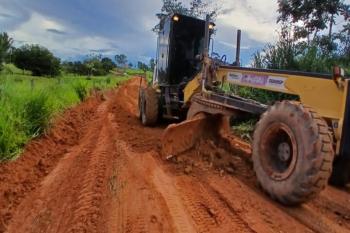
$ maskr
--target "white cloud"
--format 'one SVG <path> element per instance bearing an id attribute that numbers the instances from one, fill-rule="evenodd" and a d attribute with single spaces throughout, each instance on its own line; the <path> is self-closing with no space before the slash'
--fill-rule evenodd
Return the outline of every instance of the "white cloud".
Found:
<path id="1" fill-rule="evenodd" d="M 218 25 L 222 25 L 224 27 L 233 27 L 242 29 L 244 33 L 248 34 L 250 38 L 263 43 L 274 41 L 277 38 L 275 37 L 278 26 L 276 23 L 277 13 L 277 7 L 278 9 L 277 1 L 255 0 L 242 0 L 236 1 L 228 0 L 224 0 L 224 4 L 225 8 L 225 14 L 219 16 L 217 22 Z"/>
<path id="2" fill-rule="evenodd" d="M 33 13 L 28 21 L 19 26 L 14 30 L 9 32 L 9 34 L 22 44 L 24 43 L 35 44 L 39 44 L 55 52 L 55 54 L 63 58 L 67 58 L 73 55 L 80 54 L 88 54 L 94 51 L 103 51 L 103 55 L 111 55 L 116 54 L 116 41 L 107 38 L 96 36 L 84 36 L 69 28 L 55 21 L 37 13 Z"/>
<path id="3" fill-rule="evenodd" d="M 112 0 L 102 0 L 98 3 L 93 2 L 85 4 L 82 8 L 77 8 L 81 5 L 80 0 L 69 3 L 49 3 L 44 0 L 33 1 L 19 0 L 0 0 L 0 24 L 16 41 L 16 45 L 27 43 L 44 45 L 58 56 L 64 59 L 94 53 L 101 53 L 106 56 L 121 53 L 127 54 L 131 60 L 140 60 L 144 61 L 156 55 L 156 35 L 150 30 L 158 21 L 154 14 L 161 8 L 161 0 L 150 0 L 146 1 L 130 0 L 128 2 Z M 219 17 L 217 22 L 218 30 L 216 37 L 219 52 L 231 54 L 235 43 L 234 28 L 241 28 L 243 32 L 242 50 L 247 53 L 254 48 L 258 47 L 266 41 L 270 41 L 270 35 L 274 33 L 271 27 L 275 21 L 275 16 L 267 11 L 274 12 L 270 5 L 276 5 L 275 0 L 268 3 L 261 0 L 256 1 L 250 0 L 216 0 L 215 4 L 221 5 L 228 9 L 223 16 Z M 17 17 L 8 18 L 6 22 L 1 17 L 1 13 Z M 76 8 L 72 8 L 72 3 Z M 251 4 L 254 9 L 250 9 Z"/>
<path id="4" fill-rule="evenodd" d="M 32 19 L 33 21 L 42 20 L 40 23 L 40 27 L 43 29 L 54 29 L 60 31 L 65 31 L 65 27 L 58 23 L 52 20 L 44 18 L 44 17 L 35 13 L 34 14 L 32 17 Z"/>

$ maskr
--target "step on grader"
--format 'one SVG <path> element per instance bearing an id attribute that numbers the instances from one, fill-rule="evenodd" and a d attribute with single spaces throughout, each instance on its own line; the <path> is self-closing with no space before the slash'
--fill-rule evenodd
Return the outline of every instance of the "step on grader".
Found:
<path id="1" fill-rule="evenodd" d="M 194 147 L 198 141 L 207 138 L 215 139 L 221 137 L 223 129 L 227 129 L 227 118 L 241 116 L 247 113 L 259 115 L 260 119 L 255 128 L 252 146 L 252 158 L 257 179 L 262 189 L 274 199 L 286 205 L 297 205 L 310 200 L 326 187 L 329 181 L 335 185 L 342 186 L 348 184 L 350 171 L 350 95 L 349 78 L 346 78 L 342 69 L 335 67 L 332 75 L 287 71 L 247 68 L 239 67 L 240 30 L 238 34 L 237 58 L 234 64 L 228 64 L 225 57 L 209 56 L 209 48 L 215 25 L 211 22 L 209 17 L 205 20 L 198 19 L 178 14 L 172 14 L 160 21 L 156 66 L 152 83 L 145 87 L 140 87 L 139 109 L 141 122 L 146 126 L 153 126 L 162 118 L 185 120 L 180 123 L 171 125 L 165 130 L 162 146 L 164 157 L 176 156 Z M 269 106 L 234 95 L 223 92 L 221 87 L 227 83 L 239 86 L 289 94 L 297 96 L 299 101 L 283 100 Z"/>

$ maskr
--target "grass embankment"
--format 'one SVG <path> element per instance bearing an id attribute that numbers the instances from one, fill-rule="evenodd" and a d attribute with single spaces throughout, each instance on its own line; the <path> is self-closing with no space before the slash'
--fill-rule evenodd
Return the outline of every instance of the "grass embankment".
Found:
<path id="1" fill-rule="evenodd" d="M 21 70 L 22 74 L 9 74 L 3 71 L 0 75 L 0 161 L 12 159 L 19 155 L 26 143 L 30 140 L 44 133 L 49 127 L 52 119 L 66 109 L 78 103 L 88 97 L 91 89 L 103 90 L 115 87 L 129 78 L 127 77 L 119 77 L 111 76 L 90 78 L 73 76 L 65 76 L 57 78 L 36 78 L 28 75 L 24 75 Z"/>

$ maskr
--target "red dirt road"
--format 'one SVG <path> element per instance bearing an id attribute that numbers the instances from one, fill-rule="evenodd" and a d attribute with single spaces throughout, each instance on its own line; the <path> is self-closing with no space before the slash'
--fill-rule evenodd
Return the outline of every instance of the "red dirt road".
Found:
<path id="1" fill-rule="evenodd" d="M 350 194 L 345 190 L 340 190 L 330 187 L 312 202 L 296 208 L 286 208 L 272 201 L 257 188 L 255 179 L 247 153 L 249 147 L 237 148 L 229 152 L 206 145 L 208 156 L 199 154 L 195 149 L 184 157 L 175 158 L 170 162 L 165 162 L 160 159 L 160 141 L 164 128 L 143 128 L 136 117 L 136 105 L 139 79 L 133 79 L 116 91 L 108 93 L 103 97 L 98 96 L 67 112 L 50 134 L 29 144 L 20 160 L 0 166 L 0 232 L 31 232 L 35 233 L 46 232 L 136 232 L 263 232 L 350 232 Z"/>

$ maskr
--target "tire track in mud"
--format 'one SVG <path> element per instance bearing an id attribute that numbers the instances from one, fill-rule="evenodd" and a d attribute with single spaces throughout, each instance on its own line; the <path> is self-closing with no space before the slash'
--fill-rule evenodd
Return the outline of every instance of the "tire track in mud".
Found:
<path id="1" fill-rule="evenodd" d="M 257 215 L 250 226 L 254 225 L 261 218 L 274 230 L 287 229 L 286 232 L 295 232 L 298 228 L 297 232 L 310 232 L 310 231 L 326 233 L 331 232 L 350 232 L 348 225 L 348 217 L 349 210 L 346 208 L 341 208 L 339 203 L 345 203 L 350 201 L 349 196 L 346 199 L 343 192 L 342 194 L 343 200 L 341 201 L 337 198 L 338 203 L 327 200 L 335 195 L 330 194 L 330 189 L 334 194 L 335 188 L 329 187 L 315 199 L 307 203 L 297 207 L 285 207 L 271 200 L 263 191 L 259 190 L 254 180 L 248 179 L 245 175 L 245 168 L 239 168 L 235 175 L 228 175 L 226 181 L 222 178 L 215 178 L 215 175 L 208 174 L 202 181 L 215 189 L 217 193 L 221 195 L 233 206 L 241 206 L 241 203 L 234 200 L 230 196 L 235 196 L 238 200 L 251 208 L 245 208 L 244 212 L 250 212 L 251 216 Z M 258 228 L 260 232 L 265 227 L 261 221 Z M 259 210 L 260 214 L 256 215 L 253 210 Z M 343 217 L 341 223 L 337 214 Z M 238 192 L 242 188 L 244 192 Z M 266 216 L 264 212 L 270 213 Z M 276 211 L 279 215 L 274 214 Z M 271 232 L 271 229 L 266 232 Z M 230 193 L 226 191 L 231 190 Z M 303 228 L 299 226 L 304 225 Z M 219 187 L 225 187 L 224 189 Z"/>
<path id="2" fill-rule="evenodd" d="M 173 186 L 171 180 L 158 166 L 156 161 L 150 153 L 146 153 L 142 155 L 133 152 L 123 141 L 118 141 L 119 148 L 122 148 L 124 156 L 123 160 L 129 169 L 122 169 L 121 173 L 128 183 L 123 185 L 122 178 L 119 182 L 124 187 L 118 195 L 118 201 L 119 209 L 117 218 L 119 223 L 118 228 L 120 232 L 126 232 L 130 233 L 137 232 L 196 232 L 192 225 L 191 220 L 188 216 L 175 188 Z M 131 196 L 136 194 L 131 192 L 132 190 L 137 191 L 138 196 Z"/>
<path id="3" fill-rule="evenodd" d="M 144 198 L 148 193 L 144 192 L 145 186 L 137 183 L 129 184 L 129 182 L 132 178 L 132 176 L 127 169 L 125 169 L 128 165 L 129 161 L 122 157 L 126 155 L 126 152 L 123 147 L 124 146 L 122 142 L 117 141 L 118 155 L 119 156 L 117 165 L 116 169 L 115 184 L 115 189 L 116 191 L 114 199 L 114 204 L 111 205 L 116 209 L 116 213 L 112 213 L 110 219 L 117 222 L 110 227 L 117 232 L 125 232 L 129 233 L 136 232 L 150 232 L 146 223 L 145 217 L 147 213 L 142 214 L 145 208 L 141 209 L 141 206 L 137 206 L 138 203 L 137 198 Z M 130 194 L 129 190 L 133 190 L 138 197 L 133 198 L 134 204 L 129 200 Z M 135 208 L 139 208 L 140 210 L 135 210 Z"/>
<path id="4" fill-rule="evenodd" d="M 109 119 L 113 119 L 111 124 L 114 131 L 116 154 L 114 164 L 114 175 L 111 176 L 114 181 L 114 186 L 116 191 L 110 200 L 110 204 L 112 210 L 107 219 L 110 219 L 109 232 L 126 232 L 130 233 L 137 232 L 174 232 L 174 227 L 171 221 L 171 217 L 165 203 L 163 197 L 156 189 L 151 181 L 151 174 L 156 165 L 152 156 L 146 153 L 141 155 L 132 151 L 129 144 L 120 139 L 123 130 L 119 127 L 125 127 L 119 123 L 117 114 L 111 115 Z"/>
<path id="5" fill-rule="evenodd" d="M 199 181 L 197 186 L 192 182 L 186 178 L 185 178 L 176 184 L 181 188 L 182 192 L 181 194 L 188 209 L 191 215 L 195 222 L 199 232 L 212 232 L 216 231 L 225 232 L 255 232 L 239 215 L 235 209 L 230 206 L 224 201 L 214 192 L 202 183 Z M 186 188 L 190 183 L 192 187 Z"/>
<path id="6" fill-rule="evenodd" d="M 171 216 L 177 232 L 189 233 L 196 232 L 194 225 L 191 219 L 188 214 L 185 210 L 185 206 L 179 196 L 179 193 L 174 186 L 174 181 L 170 178 L 161 170 L 157 169 L 154 173 L 153 177 L 153 181 L 155 185 L 158 190 L 162 195 L 166 202 Z"/>
<path id="7" fill-rule="evenodd" d="M 205 177 L 203 182 L 215 192 L 217 193 L 218 197 L 224 201 L 230 208 L 234 208 L 250 227 L 257 232 L 312 232 L 312 230 L 305 227 L 305 225 L 297 221 L 291 216 L 286 215 L 284 211 L 280 209 L 277 203 L 273 203 L 266 197 L 260 195 L 264 195 L 255 191 L 241 181 L 230 176 L 222 177 L 218 180 L 216 176 Z"/>
<path id="8" fill-rule="evenodd" d="M 90 155 L 90 159 L 81 183 L 81 190 L 76 201 L 72 218 L 71 228 L 66 232 L 85 232 L 87 228 L 91 232 L 102 232 L 102 229 L 97 229 L 97 225 L 98 219 L 102 214 L 99 208 L 105 188 L 103 185 L 105 182 L 108 160 L 108 153 L 113 153 L 113 148 L 111 140 L 112 135 L 108 128 L 108 119 L 102 119 L 103 121 L 107 121 L 100 130 L 100 135 L 97 140 L 97 146 Z M 107 106 L 103 104 L 98 110 L 98 114 L 106 114 Z"/>
<path id="9" fill-rule="evenodd" d="M 335 222 L 344 227 L 350 230 L 350 195 L 342 190 L 336 189 L 333 187 L 327 187 L 325 191 L 317 198 L 310 204 L 321 213 L 329 213 L 329 217 Z"/>
<path id="10" fill-rule="evenodd" d="M 230 176 L 232 183 L 239 181 L 240 182 L 246 184 L 249 189 L 245 192 L 248 194 L 256 193 L 255 199 L 252 203 L 261 201 L 259 199 L 267 200 L 264 207 L 265 210 L 270 209 L 270 202 L 274 206 L 282 210 L 283 215 L 289 215 L 296 222 L 303 225 L 309 229 L 306 231 L 325 232 L 350 232 L 349 226 L 350 222 L 349 208 L 346 208 L 350 202 L 350 196 L 346 193 L 336 189 L 330 186 L 317 197 L 309 202 L 298 207 L 286 207 L 274 202 L 257 187 L 255 179 L 252 179 L 247 176 L 246 163 L 245 168 L 241 167 L 242 163 L 237 164 L 231 164 L 236 169 L 235 174 Z M 237 143 L 237 138 L 233 136 L 228 136 L 232 138 L 231 143 L 232 148 L 228 151 L 234 156 L 237 155 L 248 162 L 248 167 L 250 163 L 250 146 L 245 143 Z M 284 225 L 293 225 L 292 221 Z M 237 186 L 233 191 L 240 190 Z M 214 176 L 208 175 L 211 179 Z M 231 184 L 225 184 L 229 187 Z M 240 148 L 237 152 L 236 148 Z M 287 232 L 291 232 L 290 228 Z M 221 189 L 217 188 L 218 192 Z M 224 144 L 225 149 L 227 145 Z"/>

